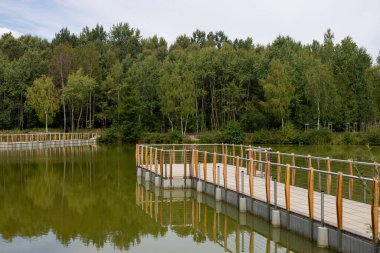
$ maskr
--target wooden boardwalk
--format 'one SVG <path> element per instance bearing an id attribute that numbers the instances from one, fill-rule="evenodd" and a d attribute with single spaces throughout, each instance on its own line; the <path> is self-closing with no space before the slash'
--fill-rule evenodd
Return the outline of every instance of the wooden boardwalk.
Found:
<path id="1" fill-rule="evenodd" d="M 31 134 L 0 134 L 0 150 L 17 149 L 33 149 L 46 148 L 57 147 L 76 146 L 80 146 L 95 145 L 98 137 L 97 133 L 35 133 Z"/>
<path id="2" fill-rule="evenodd" d="M 371 205 L 343 198 L 343 230 L 372 240 L 371 219 Z M 308 190 L 297 186 L 290 186 L 290 211 L 304 216 L 309 218 L 308 195 Z M 324 222 L 329 225 L 337 228 L 336 196 L 324 194 Z M 266 191 L 265 178 L 260 176 L 260 171 L 256 171 L 258 176 L 253 177 L 253 198 L 265 202 L 266 202 Z M 227 165 L 227 187 L 229 190 L 236 191 L 236 185 L 235 176 L 236 166 L 232 165 Z M 285 195 L 285 183 L 277 183 L 277 206 L 286 210 Z M 321 221 L 321 193 L 314 190 L 314 220 Z M 172 178 L 183 178 L 185 173 L 183 164 L 172 164 Z M 246 167 L 240 167 L 240 171 L 245 171 L 244 186 L 244 195 L 249 197 L 250 189 Z M 207 167 L 206 181 L 213 184 L 213 164 L 208 162 Z M 270 180 L 270 204 L 275 205 L 274 194 L 274 181 Z M 204 177 L 203 162 L 199 166 L 199 172 L 200 179 L 204 181 Z M 220 187 L 224 185 L 224 177 L 222 172 L 220 172 Z M 188 166 L 186 173 L 188 175 L 192 175 Z M 217 162 L 217 166 L 223 167 L 223 164 Z M 241 194 L 241 185 L 239 185 L 239 190 Z M 143 169 L 146 166 L 142 165 Z"/>

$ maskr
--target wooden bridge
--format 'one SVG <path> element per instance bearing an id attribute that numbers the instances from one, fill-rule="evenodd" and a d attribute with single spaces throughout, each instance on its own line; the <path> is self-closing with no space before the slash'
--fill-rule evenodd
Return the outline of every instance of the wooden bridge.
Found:
<path id="1" fill-rule="evenodd" d="M 212 195 L 217 199 L 237 206 L 242 212 L 248 211 L 271 221 L 273 225 L 285 227 L 320 243 L 319 228 L 327 232 L 328 245 L 323 245 L 347 252 L 377 252 L 378 248 L 379 227 L 378 214 L 379 189 L 378 180 L 378 168 L 379 164 L 347 160 L 275 152 L 268 148 L 255 147 L 239 145 L 215 144 L 185 145 L 136 145 L 136 164 L 139 169 L 138 174 L 142 176 L 148 181 L 155 181 L 156 186 L 165 188 L 192 187 L 202 192 Z"/>
<path id="2" fill-rule="evenodd" d="M 97 133 L 91 132 L 86 132 L 84 133 L 39 133 L 17 134 L 0 134 L 0 149 L 24 149 L 43 148 L 58 147 L 71 146 L 94 145 L 98 137 Z"/>

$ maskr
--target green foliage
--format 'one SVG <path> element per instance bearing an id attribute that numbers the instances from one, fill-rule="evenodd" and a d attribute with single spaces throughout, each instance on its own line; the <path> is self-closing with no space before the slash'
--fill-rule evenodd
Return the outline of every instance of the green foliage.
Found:
<path id="1" fill-rule="evenodd" d="M 260 80 L 260 82 L 263 87 L 266 101 L 262 103 L 268 112 L 272 114 L 276 119 L 281 121 L 282 127 L 284 127 L 284 121 L 289 117 L 290 111 L 290 103 L 293 97 L 294 91 L 294 87 L 289 78 L 285 66 L 281 61 L 277 59 L 273 59 L 270 64 L 269 75 L 264 79 Z"/>
<path id="2" fill-rule="evenodd" d="M 303 44 L 287 36 L 279 36 L 271 43 L 265 46 L 258 45 L 251 38 L 231 40 L 223 31 L 209 32 L 197 30 L 190 36 L 180 35 L 172 45 L 158 37 L 142 38 L 139 29 L 131 27 L 128 23 L 120 23 L 113 26 L 109 32 L 100 24 L 92 28 L 85 26 L 80 34 L 73 34 L 66 27 L 57 32 L 51 43 L 46 40 L 28 35 L 15 38 L 10 34 L 1 35 L 0 43 L 0 129 L 39 127 L 39 116 L 31 113 L 26 103 L 27 91 L 34 81 L 43 76 L 51 77 L 60 97 L 56 116 L 51 118 L 52 127 L 68 130 L 99 127 L 107 128 L 112 127 L 108 138 L 132 142 L 141 138 L 143 132 L 158 133 L 172 131 L 169 135 L 154 134 L 159 141 L 191 141 L 185 138 L 187 132 L 207 132 L 200 142 L 240 142 L 244 139 L 226 128 L 231 120 L 239 123 L 241 132 L 250 133 L 245 140 L 266 143 L 319 143 L 330 142 L 329 134 L 312 130 L 332 123 L 333 131 L 343 131 L 347 122 L 361 124 L 380 120 L 380 81 L 379 62 L 373 66 L 369 54 L 348 36 L 339 42 L 334 42 L 334 34 L 329 30 L 325 33 L 323 43 L 314 41 L 310 44 Z M 378 143 L 376 133 L 355 135 L 344 134 L 330 141 L 334 143 Z M 305 123 L 309 123 L 311 131 L 305 133 L 296 129 L 303 129 Z M 177 136 L 179 130 L 181 137 Z"/>
<path id="3" fill-rule="evenodd" d="M 375 145 L 380 145 L 380 129 L 370 129 L 369 131 L 364 134 L 364 136 L 363 141 L 366 143 L 364 144 Z"/>
<path id="4" fill-rule="evenodd" d="M 41 122 L 45 122 L 46 126 L 46 133 L 48 130 L 48 123 L 51 123 L 52 119 L 59 108 L 59 100 L 58 93 L 55 88 L 53 82 L 52 78 L 43 76 L 34 81 L 32 86 L 28 88 L 27 93 L 27 98 L 26 102 L 29 107 L 35 110 L 38 117 Z"/>
<path id="5" fill-rule="evenodd" d="M 242 130 L 239 122 L 235 121 L 230 121 L 222 128 L 221 135 L 219 141 L 224 143 L 239 144 L 243 142 L 244 138 L 244 134 Z"/>
<path id="6" fill-rule="evenodd" d="M 333 135 L 331 131 L 327 129 L 321 129 L 319 130 L 310 130 L 300 135 L 299 140 L 300 143 L 303 144 L 314 145 L 327 144 L 331 143 L 333 139 Z"/>

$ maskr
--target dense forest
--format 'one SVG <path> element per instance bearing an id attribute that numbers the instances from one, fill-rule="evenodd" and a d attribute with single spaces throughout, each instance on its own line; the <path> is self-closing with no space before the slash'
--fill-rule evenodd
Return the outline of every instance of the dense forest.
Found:
<path id="1" fill-rule="evenodd" d="M 345 131 L 346 124 L 369 125 L 380 119 L 380 56 L 376 64 L 367 52 L 348 36 L 339 42 L 334 41 L 334 35 L 330 29 L 325 32 L 323 43 L 315 41 L 305 45 L 287 36 L 279 36 L 269 45 L 255 44 L 253 38 L 231 39 L 222 31 L 207 33 L 196 29 L 191 36 L 181 35 L 170 45 L 162 38 L 155 36 L 143 39 L 138 29 L 130 27 L 127 23 L 118 23 L 107 32 L 101 24 L 93 28 L 85 27 L 79 35 L 74 34 L 66 28 L 60 29 L 51 42 L 28 34 L 15 39 L 11 34 L 1 35 L 0 44 L 0 129 L 30 129 L 47 125 L 67 131 L 75 131 L 86 128 L 112 128 L 122 132 L 126 140 L 134 140 L 141 132 L 164 132 L 173 130 L 183 134 L 217 130 L 231 121 L 238 122 L 245 133 L 258 130 L 281 128 L 288 124 L 302 130 L 307 122 L 310 128 L 317 129 L 330 127 L 335 131 Z"/>

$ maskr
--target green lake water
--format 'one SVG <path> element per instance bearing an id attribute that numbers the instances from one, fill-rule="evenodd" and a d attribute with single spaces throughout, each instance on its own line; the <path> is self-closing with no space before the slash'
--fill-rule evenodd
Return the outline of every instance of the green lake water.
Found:
<path id="1" fill-rule="evenodd" d="M 192 190 L 184 192 L 163 192 L 155 189 L 150 185 L 137 185 L 134 146 L 99 146 L 92 147 L 58 148 L 45 150 L 23 151 L 0 151 L 0 252 L 162 252 L 289 252 L 331 252 L 326 250 L 320 250 L 309 241 L 295 234 L 282 229 L 272 229 L 268 223 L 251 215 L 247 215 L 247 225 L 239 225 L 239 218 L 234 218 L 236 208 L 222 204 L 222 213 L 205 204 L 213 199 L 202 195 L 203 203 L 198 202 L 200 196 Z M 370 153 L 366 147 L 353 147 L 275 146 L 280 151 L 363 160 L 380 159 L 380 148 L 373 148 Z"/>

